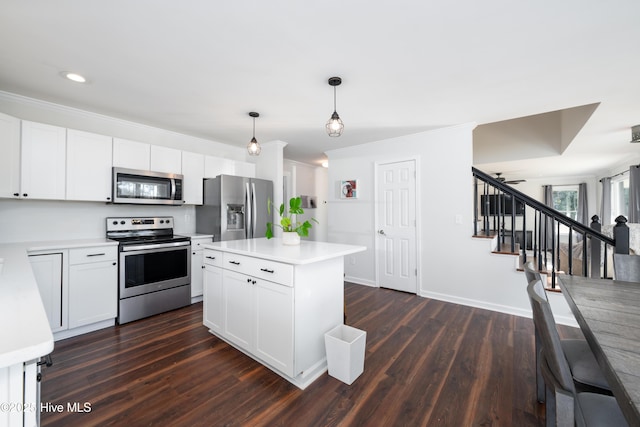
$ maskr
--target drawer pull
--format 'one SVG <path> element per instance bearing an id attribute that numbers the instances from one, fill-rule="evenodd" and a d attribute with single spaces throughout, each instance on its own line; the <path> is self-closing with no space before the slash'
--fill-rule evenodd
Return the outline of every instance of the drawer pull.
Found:
<path id="1" fill-rule="evenodd" d="M 228 262 L 234 265 L 240 265 L 240 262 L 234 261 L 230 261 Z"/>
<path id="2" fill-rule="evenodd" d="M 274 273 L 274 270 L 272 270 L 265 268 L 261 268 L 261 271 L 269 273 Z"/>
<path id="3" fill-rule="evenodd" d="M 94 254 L 89 254 L 85 255 L 88 257 L 103 256 L 107 254 L 103 253 L 96 253 Z"/>
<path id="4" fill-rule="evenodd" d="M 207 259 L 215 260 L 216 258 L 217 257 L 211 256 L 206 256 Z"/>

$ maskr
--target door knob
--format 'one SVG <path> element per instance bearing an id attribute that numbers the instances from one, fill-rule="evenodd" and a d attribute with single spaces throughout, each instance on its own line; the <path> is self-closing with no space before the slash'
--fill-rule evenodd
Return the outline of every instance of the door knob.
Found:
<path id="1" fill-rule="evenodd" d="M 379 231 L 378 229 L 378 234 L 382 235 L 386 235 L 387 234 L 383 231 L 385 230 L 380 229 Z"/>

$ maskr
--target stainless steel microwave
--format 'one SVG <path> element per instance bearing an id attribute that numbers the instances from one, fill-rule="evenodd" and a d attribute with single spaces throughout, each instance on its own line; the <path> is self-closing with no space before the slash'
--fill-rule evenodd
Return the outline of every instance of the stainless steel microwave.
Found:
<path id="1" fill-rule="evenodd" d="M 162 205 L 183 205 L 183 175 L 177 174 L 113 167 L 112 203 Z"/>

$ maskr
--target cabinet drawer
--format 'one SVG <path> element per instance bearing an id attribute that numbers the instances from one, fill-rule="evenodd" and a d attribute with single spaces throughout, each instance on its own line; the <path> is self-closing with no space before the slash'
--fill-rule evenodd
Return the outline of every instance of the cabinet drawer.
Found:
<path id="1" fill-rule="evenodd" d="M 223 258 L 223 268 L 266 280 L 292 287 L 293 285 L 293 266 L 288 264 L 267 260 L 228 253 L 224 253 Z"/>
<path id="2" fill-rule="evenodd" d="M 223 263 L 223 256 L 222 252 L 217 251 L 209 249 L 205 249 L 203 252 L 204 256 L 203 259 L 205 265 L 210 265 L 220 267 L 222 267 Z"/>
<path id="3" fill-rule="evenodd" d="M 102 247 L 93 247 L 74 249 L 69 249 L 69 262 L 71 265 L 107 261 L 117 261 L 117 246 L 104 246 Z"/>

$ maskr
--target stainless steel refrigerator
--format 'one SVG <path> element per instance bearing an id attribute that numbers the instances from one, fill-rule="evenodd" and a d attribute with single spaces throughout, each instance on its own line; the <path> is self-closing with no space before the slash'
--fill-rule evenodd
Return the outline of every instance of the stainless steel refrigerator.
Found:
<path id="1" fill-rule="evenodd" d="M 196 233 L 213 234 L 213 241 L 245 239 L 265 236 L 267 222 L 272 220 L 272 215 L 268 214 L 267 200 L 273 200 L 273 182 L 266 180 L 226 175 L 221 175 L 214 178 L 204 178 L 203 205 L 196 207 Z"/>

